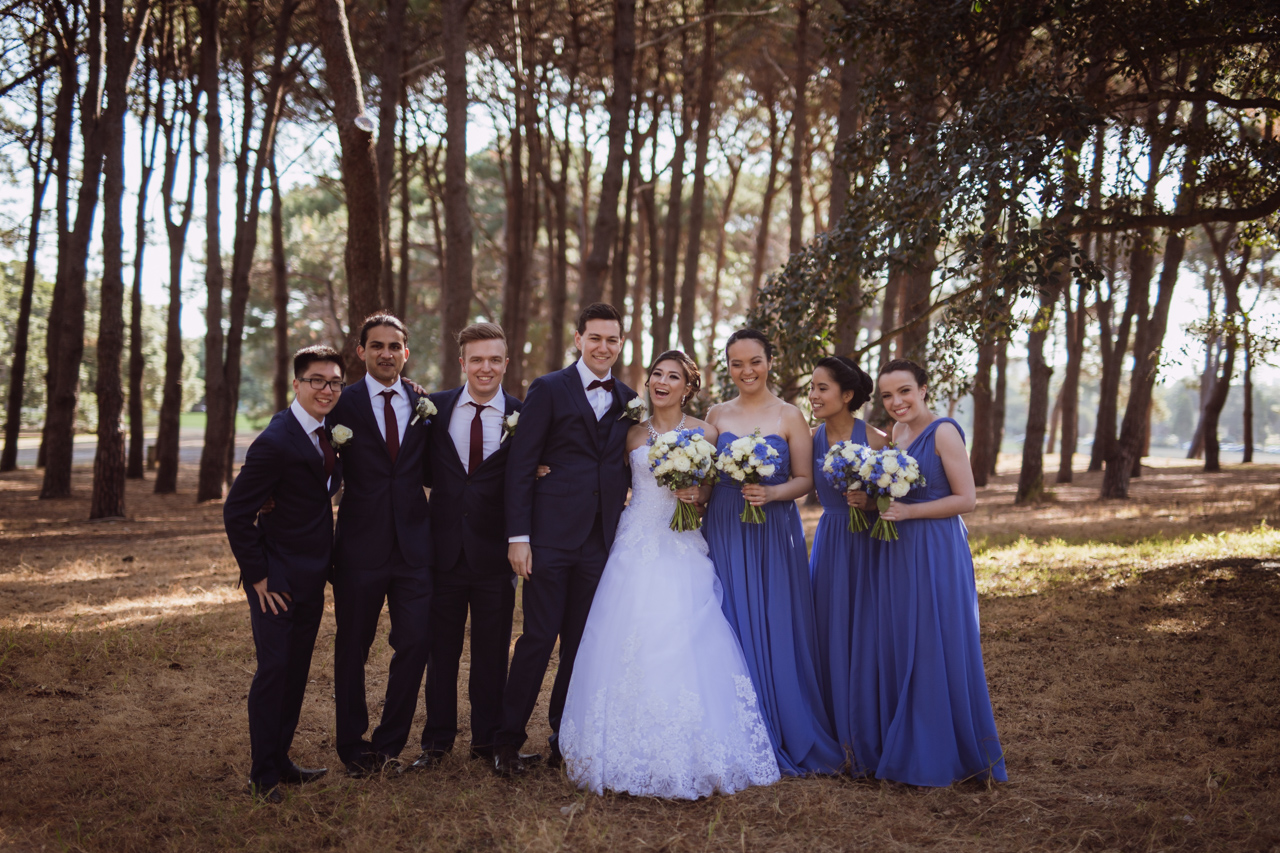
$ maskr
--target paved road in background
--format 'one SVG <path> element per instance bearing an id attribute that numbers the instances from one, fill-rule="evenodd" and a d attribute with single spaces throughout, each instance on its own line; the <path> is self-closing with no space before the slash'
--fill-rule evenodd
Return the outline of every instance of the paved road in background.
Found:
<path id="1" fill-rule="evenodd" d="M 203 444 L 203 427 L 185 427 L 180 429 L 179 444 L 180 463 L 198 464 Z M 96 435 L 76 435 L 74 443 L 73 466 L 92 465 L 96 449 Z M 27 435 L 19 439 L 17 461 L 19 467 L 30 467 L 35 464 L 39 443 L 39 436 Z M 254 431 L 240 430 L 236 436 L 236 464 L 242 463 L 248 446 L 258 433 Z M 146 437 L 146 444 L 151 445 L 155 440 L 155 432 L 147 432 Z"/>

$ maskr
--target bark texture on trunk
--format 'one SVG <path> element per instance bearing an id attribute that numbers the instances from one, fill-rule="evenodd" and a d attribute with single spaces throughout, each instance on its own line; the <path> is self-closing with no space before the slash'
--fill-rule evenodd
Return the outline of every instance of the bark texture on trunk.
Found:
<path id="1" fill-rule="evenodd" d="M 1052 325 L 1054 306 L 1061 288 L 1056 283 L 1045 287 L 1040 296 L 1040 309 L 1031 329 L 1028 340 L 1029 400 L 1021 467 L 1015 501 L 1019 505 L 1038 502 L 1042 499 L 1044 491 L 1043 458 L 1049 403 L 1049 385 L 1053 370 L 1044 357 L 1044 345 Z"/>
<path id="2" fill-rule="evenodd" d="M 317 0 L 315 7 L 320 46 L 325 62 L 325 79 L 333 96 L 334 114 L 341 150 L 340 164 L 347 209 L 347 241 L 344 257 L 347 282 L 349 329 L 343 354 L 347 363 L 347 382 L 363 377 L 363 363 L 354 355 L 362 320 L 379 309 L 383 259 L 382 236 L 384 232 L 379 194 L 378 167 L 372 131 L 364 114 L 364 99 L 360 73 L 353 52 L 343 0 Z M 446 340 L 461 328 L 446 323 L 442 333 Z"/>
<path id="3" fill-rule="evenodd" d="M 88 37 L 85 43 L 88 71 L 80 109 L 82 148 L 81 172 L 75 223 L 60 254 L 54 302 L 50 317 L 47 345 L 51 351 L 50 366 L 52 378 L 47 404 L 45 436 L 45 469 L 40 498 L 47 499 L 70 497 L 73 438 L 79 387 L 79 372 L 84 350 L 87 260 L 99 196 L 104 146 L 102 118 L 101 72 L 104 46 L 102 0 L 89 0 L 87 13 Z"/>
<path id="4" fill-rule="evenodd" d="M 104 16 L 106 43 L 106 108 L 103 118 L 103 269 L 97 356 L 98 374 L 96 384 L 98 423 L 90 513 L 90 519 L 124 517 L 125 510 L 126 455 L 121 419 L 124 401 L 121 370 L 124 345 L 123 218 L 124 174 L 124 126 L 127 107 L 127 89 L 139 36 L 149 14 L 145 3 L 138 7 L 132 38 L 127 34 L 122 3 L 107 2 Z"/>
<path id="5" fill-rule="evenodd" d="M 1224 330 L 1225 346 L 1219 373 L 1215 376 L 1204 409 L 1205 473 L 1221 472 L 1220 449 L 1218 430 L 1222 411 L 1228 398 L 1235 368 L 1235 358 L 1242 332 L 1238 327 L 1244 317 L 1238 292 L 1247 272 L 1253 248 L 1247 244 L 1240 250 L 1240 266 L 1234 270 L 1228 265 L 1228 252 L 1236 237 L 1236 229 L 1233 223 L 1220 237 L 1214 227 L 1206 225 L 1204 229 L 1209 238 L 1222 282 L 1225 305 L 1224 320 L 1228 327 Z"/>
<path id="6" fill-rule="evenodd" d="M 590 243 L 590 252 L 584 262 L 580 294 L 582 307 L 602 300 L 604 282 L 610 263 L 610 254 L 616 241 L 619 222 L 618 202 L 622 184 L 622 172 L 627 159 L 626 143 L 630 120 L 636 46 L 634 0 L 614 0 L 615 23 L 612 56 L 612 75 L 613 91 L 609 101 L 608 153 L 601 184 L 600 198 Z"/>
<path id="7" fill-rule="evenodd" d="M 143 88 L 145 103 L 143 112 L 139 119 L 142 141 L 138 202 L 136 211 L 133 279 L 131 293 L 129 380 L 128 404 L 130 433 L 126 476 L 130 479 L 142 479 L 144 475 L 145 449 L 143 383 L 145 364 L 143 352 L 142 307 L 142 274 L 147 235 L 146 209 L 150 180 L 154 172 L 160 127 L 157 121 L 152 132 L 149 146 L 145 145 L 150 115 L 153 110 L 150 83 L 150 67 L 144 71 Z"/>
<path id="8" fill-rule="evenodd" d="M 274 321 L 275 366 L 273 382 L 275 411 L 283 410 L 288 404 L 289 392 L 291 388 L 290 376 L 291 360 L 288 339 L 288 278 L 284 239 L 282 201 L 276 167 L 274 151 L 269 166 L 269 179 L 271 195 L 271 209 L 270 213 L 272 241 L 271 256 Z"/>
<path id="9" fill-rule="evenodd" d="M 404 51 L 404 34 L 407 0 L 386 0 L 386 27 L 381 44 L 382 60 L 380 72 L 379 127 L 376 151 L 378 178 L 378 199 L 382 229 L 382 273 L 380 291 L 380 305 L 384 310 L 394 311 L 396 307 L 394 275 L 390 234 L 390 209 L 395 162 L 395 153 L 397 110 L 403 88 L 402 76 Z"/>
<path id="10" fill-rule="evenodd" d="M 750 288 L 749 313 L 754 312 L 757 306 L 759 292 L 766 266 L 774 202 L 778 190 L 777 181 L 780 166 L 783 132 L 778 123 L 775 94 L 771 88 L 764 91 L 768 130 L 770 153 L 765 185 L 762 197 L 759 223 L 756 237 Z"/>
<path id="11" fill-rule="evenodd" d="M 793 140 L 790 164 L 790 220 L 789 253 L 794 254 L 802 249 L 804 178 L 808 139 L 807 83 L 810 74 L 808 51 L 808 21 L 811 5 L 809 0 L 801 0 L 796 6 L 796 30 L 794 46 L 796 63 L 793 85 L 794 97 L 792 114 Z"/>
<path id="12" fill-rule="evenodd" d="M 442 7 L 446 120 L 445 141 L 446 146 L 444 199 L 445 217 L 445 274 L 442 288 L 440 314 L 442 322 L 441 369 L 443 387 L 452 387 L 460 383 L 458 351 L 453 335 L 466 325 L 473 296 L 472 222 L 467 193 L 466 133 L 467 107 L 466 55 L 467 51 L 467 0 L 444 0 Z"/>
<path id="13" fill-rule="evenodd" d="M 662 308 L 660 317 L 653 334 L 655 354 L 671 348 L 671 332 L 675 318 L 676 300 L 676 282 L 683 213 L 683 193 L 686 150 L 690 129 L 690 121 L 686 98 L 682 97 L 680 109 L 681 127 L 673 142 L 674 152 L 669 174 L 670 188 L 667 215 L 663 231 L 662 256 Z"/>
<path id="14" fill-rule="evenodd" d="M 691 358 L 697 360 L 694 332 L 699 265 L 706 199 L 707 169 L 712 113 L 713 96 L 718 78 L 715 56 L 716 44 L 715 16 L 716 0 L 704 0 L 703 52 L 700 70 L 697 100 L 697 127 L 695 137 L 695 154 L 685 261 L 681 286 L 678 328 L 680 345 Z"/>

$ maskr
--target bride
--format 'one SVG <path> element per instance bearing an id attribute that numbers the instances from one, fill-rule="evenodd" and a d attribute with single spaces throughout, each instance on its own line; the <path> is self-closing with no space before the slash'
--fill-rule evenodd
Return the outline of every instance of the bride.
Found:
<path id="1" fill-rule="evenodd" d="M 677 499 L 695 503 L 700 491 L 694 487 L 674 493 L 659 484 L 649 470 L 648 445 L 652 437 L 673 429 L 703 429 L 714 444 L 716 428 L 682 413 L 681 406 L 700 386 L 698 367 L 681 351 L 667 351 L 658 357 L 647 376 L 653 414 L 631 429 L 626 440 L 634 487 L 594 599 L 576 660 L 560 728 L 561 747 L 570 778 L 581 788 L 678 799 L 692 799 L 778 781 L 779 771 L 740 646 L 721 609 L 722 592 L 701 531 L 674 532 L 668 527 Z"/>

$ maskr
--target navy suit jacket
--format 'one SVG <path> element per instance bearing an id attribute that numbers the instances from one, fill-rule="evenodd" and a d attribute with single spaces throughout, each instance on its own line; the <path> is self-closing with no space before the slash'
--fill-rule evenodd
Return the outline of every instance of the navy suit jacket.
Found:
<path id="1" fill-rule="evenodd" d="M 389 558 L 393 543 L 397 544 L 404 560 L 413 568 L 428 568 L 432 561 L 431 529 L 428 500 L 425 493 L 425 460 L 429 423 L 425 419 L 406 427 L 394 465 L 376 420 L 367 384 L 362 380 L 346 387 L 327 420 L 331 426 L 344 425 L 353 431 L 352 439 L 337 452 L 344 462 L 345 488 L 339 505 L 335 549 L 335 566 L 338 570 L 379 566 Z M 401 381 L 410 403 L 410 422 L 419 396 Z"/>
<path id="2" fill-rule="evenodd" d="M 615 377 L 613 406 L 600 422 L 588 402 L 576 364 L 536 379 L 530 386 L 511 445 L 506 474 L 507 536 L 530 535 L 532 544 L 570 550 L 581 546 L 591 531 L 596 513 L 601 513 L 606 545 L 611 547 L 630 483 L 630 473 L 625 450 L 626 433 L 633 422 L 622 416 L 626 403 L 638 395 Z M 542 478 L 535 478 L 538 464 L 550 466 L 550 473 Z"/>
<path id="3" fill-rule="evenodd" d="M 332 562 L 333 518 L 331 499 L 342 483 L 342 464 L 338 460 L 327 486 L 322 458 L 290 409 L 276 413 L 268 425 L 248 448 L 245 461 L 224 503 L 224 527 L 246 587 L 267 578 L 269 591 L 289 593 L 296 601 L 322 595 Z M 268 498 L 274 499 L 274 509 L 265 515 L 258 512 Z"/>
<path id="4" fill-rule="evenodd" d="M 505 435 L 499 447 L 469 476 L 449 432 L 450 420 L 465 385 L 454 389 L 429 395 L 440 413 L 433 418 L 428 445 L 429 484 L 432 490 L 430 503 L 435 554 L 435 571 L 449 571 L 458 564 L 459 556 L 465 554 L 469 571 L 484 574 L 508 574 L 512 572 L 508 561 L 505 516 L 505 473 L 511 442 Z M 501 391 L 505 416 L 521 411 L 522 405 L 518 399 Z"/>

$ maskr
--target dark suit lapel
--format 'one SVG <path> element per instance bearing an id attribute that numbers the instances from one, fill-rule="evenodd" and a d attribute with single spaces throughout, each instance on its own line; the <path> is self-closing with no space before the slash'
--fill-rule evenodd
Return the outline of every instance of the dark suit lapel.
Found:
<path id="1" fill-rule="evenodd" d="M 599 434 L 598 419 L 586 395 L 576 363 L 562 371 L 562 375 L 570 387 L 569 392 L 585 421 L 588 433 L 599 450 Z"/>
<path id="2" fill-rule="evenodd" d="M 323 458 L 312 443 L 309 437 L 293 413 L 290 411 L 284 419 L 284 429 L 289 436 L 293 444 L 308 462 L 310 468 L 317 477 L 321 485 L 325 484 L 326 477 L 324 473 Z"/>
<path id="3" fill-rule="evenodd" d="M 615 383 L 613 393 L 614 403 L 610 411 L 605 417 L 612 419 L 609 434 L 609 440 L 613 439 L 615 431 L 621 428 L 624 433 L 635 423 L 625 416 L 627 399 L 623 395 L 630 390 L 614 377 Z"/>
<path id="4" fill-rule="evenodd" d="M 504 408 L 502 432 L 502 437 L 497 448 L 492 454 L 484 459 L 481 465 L 481 469 L 488 465 L 496 459 L 506 454 L 509 442 L 506 436 L 505 418 L 517 410 L 518 399 L 506 393 L 504 388 L 502 391 L 504 398 Z"/>
<path id="5" fill-rule="evenodd" d="M 449 430 L 452 417 L 465 386 L 459 386 L 442 398 L 438 413 L 434 418 L 436 422 L 433 429 L 439 429 L 443 431 L 438 440 L 448 448 L 448 452 L 441 454 L 450 466 L 454 467 L 457 473 L 464 477 L 466 473 L 457 447 Z"/>
<path id="6" fill-rule="evenodd" d="M 387 454 L 388 462 L 391 458 L 373 410 L 373 401 L 369 394 L 369 389 L 366 381 L 362 378 L 359 383 L 355 383 L 353 405 L 366 422 L 367 427 L 376 442 L 381 444 L 383 453 Z"/>

